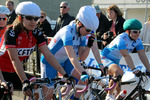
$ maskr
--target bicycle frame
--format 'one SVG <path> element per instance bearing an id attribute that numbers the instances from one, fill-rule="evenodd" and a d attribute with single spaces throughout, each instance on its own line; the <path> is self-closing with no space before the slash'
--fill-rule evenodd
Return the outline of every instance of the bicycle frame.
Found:
<path id="1" fill-rule="evenodd" d="M 141 98 L 144 98 L 144 92 L 147 91 L 143 88 L 141 83 L 143 79 L 143 75 L 142 75 L 138 78 L 140 79 L 135 82 L 132 81 L 127 83 L 128 84 L 136 84 L 137 83 L 136 87 L 132 90 L 132 92 L 127 95 L 124 99 L 125 100 L 132 100 L 132 97 L 137 91 L 139 95 L 139 100 L 144 100 Z M 124 82 L 120 83 L 123 84 L 123 83 Z"/>

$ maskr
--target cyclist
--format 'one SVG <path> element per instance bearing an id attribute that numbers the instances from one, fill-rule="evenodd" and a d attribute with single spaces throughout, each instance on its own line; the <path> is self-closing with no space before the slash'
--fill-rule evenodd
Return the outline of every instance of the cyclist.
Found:
<path id="1" fill-rule="evenodd" d="M 97 28 L 99 23 L 98 19 L 96 15 L 96 12 L 94 8 L 90 6 L 85 6 L 81 7 L 76 17 L 76 20 L 72 22 L 68 25 L 59 30 L 56 34 L 53 39 L 48 46 L 50 50 L 63 67 L 67 73 L 67 74 L 71 74 L 77 78 L 78 79 L 80 79 L 80 75 L 83 82 L 84 81 L 89 78 L 85 71 L 80 64 L 78 58 L 77 59 L 77 54 L 78 54 L 81 61 L 84 61 L 88 55 L 91 47 L 92 47 L 94 41 L 94 37 L 92 36 L 89 38 L 87 46 L 85 46 L 86 40 L 86 35 L 89 34 L 90 34 L 91 30 L 96 31 Z M 42 56 L 41 59 L 41 73 L 42 77 L 49 77 L 53 78 L 56 76 L 57 72 L 50 64 L 48 64 L 44 56 Z M 77 74 L 75 74 L 73 69 L 74 67 L 77 72 Z"/>
<path id="2" fill-rule="evenodd" d="M 10 81 L 13 83 L 14 87 L 14 88 L 18 88 L 21 89 L 23 83 L 23 90 L 25 95 L 31 96 L 31 92 L 29 88 L 28 89 L 29 79 L 32 81 L 36 78 L 29 75 L 25 74 L 23 67 L 23 65 L 21 61 L 23 60 L 32 54 L 37 43 L 40 50 L 43 54 L 48 62 L 49 63 L 57 70 L 63 75 L 68 76 L 59 63 L 49 50 L 46 44 L 46 42 L 40 30 L 36 28 L 36 25 L 39 18 L 41 14 L 41 11 L 38 5 L 30 1 L 25 1 L 27 2 L 22 2 L 18 4 L 16 8 L 16 12 L 18 15 L 18 16 L 15 20 L 12 26 L 10 26 L 3 36 L 2 39 L 0 46 L 0 68 L 4 77 L 6 81 Z"/>
<path id="3" fill-rule="evenodd" d="M 108 73 L 109 75 L 113 75 L 114 79 L 116 78 L 117 83 L 116 87 L 117 87 L 120 80 L 123 74 L 123 70 L 119 67 L 119 63 L 122 56 L 123 56 L 127 64 L 135 75 L 138 76 L 140 75 L 140 70 L 136 68 L 130 55 L 128 54 L 130 53 L 136 48 L 138 54 L 142 62 L 149 72 L 150 72 L 150 65 L 147 57 L 144 51 L 144 48 L 141 39 L 139 37 L 141 31 L 139 30 L 142 28 L 142 24 L 136 19 L 129 19 L 128 21 L 127 19 L 123 25 L 123 30 L 124 28 L 125 32 L 119 35 L 106 47 L 105 47 L 101 53 L 102 59 L 101 59 L 104 65 L 109 67 L 108 69 Z M 113 89 L 108 91 L 108 93 L 106 97 L 106 100 L 114 100 L 116 99 L 112 95 L 115 89 L 115 88 Z M 112 84 L 112 81 L 110 81 L 109 86 L 109 88 Z"/>
<path id="4" fill-rule="evenodd" d="M 2 5 L 0 5 L 0 43 L 1 41 L 2 35 L 3 35 L 6 29 L 7 21 L 7 15 L 11 14 L 10 13 L 9 9 L 6 7 Z"/>

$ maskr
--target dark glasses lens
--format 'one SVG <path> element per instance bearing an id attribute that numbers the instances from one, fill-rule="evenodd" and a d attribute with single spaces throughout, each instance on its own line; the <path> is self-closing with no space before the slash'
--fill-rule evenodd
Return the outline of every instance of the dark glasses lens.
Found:
<path id="1" fill-rule="evenodd" d="M 66 6 L 62 6 L 59 8 L 64 8 L 65 10 Z"/>
<path id="2" fill-rule="evenodd" d="M 44 16 L 39 17 L 42 18 L 44 18 Z"/>
<path id="3" fill-rule="evenodd" d="M 91 32 L 91 30 L 90 29 L 86 29 L 87 32 Z"/>
<path id="4" fill-rule="evenodd" d="M 0 20 L 4 20 L 3 21 L 7 20 L 7 17 L 0 17 Z"/>
<path id="5" fill-rule="evenodd" d="M 130 30 L 134 33 L 137 34 L 137 33 L 141 33 L 141 30 Z"/>
<path id="6" fill-rule="evenodd" d="M 30 20 L 30 21 L 34 19 L 36 21 L 40 18 L 38 17 L 26 16 L 22 16 L 24 17 L 28 20 Z"/>

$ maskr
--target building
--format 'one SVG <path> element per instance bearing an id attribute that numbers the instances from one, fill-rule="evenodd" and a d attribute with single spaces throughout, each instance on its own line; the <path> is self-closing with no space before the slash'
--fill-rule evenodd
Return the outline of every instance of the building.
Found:
<path id="1" fill-rule="evenodd" d="M 64 1 L 68 1 L 70 4 L 70 12 L 69 10 L 70 15 L 75 16 L 76 16 L 77 13 L 81 6 L 95 4 L 99 5 L 99 6 L 103 12 L 107 15 L 106 10 L 110 5 L 115 4 L 121 9 L 124 14 L 124 18 L 126 19 L 135 18 L 139 20 L 144 24 L 145 20 L 146 22 L 149 15 L 150 17 L 150 0 L 66 0 Z M 41 10 L 45 11 L 46 12 L 48 17 L 53 20 L 56 20 L 59 15 L 59 6 L 60 4 L 63 0 L 12 0 L 15 4 L 15 8 L 19 2 L 26 1 L 30 1 L 34 2 L 40 6 Z M 5 5 L 6 0 L 0 0 L 1 4 L 4 5 Z"/>

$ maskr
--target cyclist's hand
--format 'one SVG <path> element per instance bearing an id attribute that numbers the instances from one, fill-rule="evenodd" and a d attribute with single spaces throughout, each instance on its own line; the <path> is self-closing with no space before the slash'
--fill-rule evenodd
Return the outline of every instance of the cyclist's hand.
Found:
<path id="1" fill-rule="evenodd" d="M 88 40 L 87 47 L 91 48 L 93 45 L 93 41 L 94 43 L 95 37 L 94 36 L 90 36 Z"/>
<path id="2" fill-rule="evenodd" d="M 104 68 L 106 68 L 102 65 L 99 65 L 100 68 L 102 72 L 102 75 L 104 75 Z"/>
<path id="3" fill-rule="evenodd" d="M 81 81 L 87 83 L 88 79 L 89 79 L 89 75 L 84 71 L 83 70 L 81 77 L 80 76 Z"/>
<path id="4" fill-rule="evenodd" d="M 24 80 L 22 90 L 24 95 L 31 96 L 32 94 L 30 87 L 29 83 L 30 85 L 30 81 L 28 80 Z"/>
<path id="5" fill-rule="evenodd" d="M 2 81 L 0 84 L 0 85 L 4 86 L 4 87 L 6 91 L 4 91 L 4 94 L 10 93 L 13 94 L 13 84 L 10 82 Z"/>
<path id="6" fill-rule="evenodd" d="M 68 84 L 72 84 L 70 83 L 74 82 L 75 78 L 72 76 L 67 75 L 69 74 L 65 74 L 63 77 L 67 83 Z"/>
<path id="7" fill-rule="evenodd" d="M 7 83 L 6 81 L 5 81 L 1 81 L 0 85 L 4 86 L 6 90 L 7 88 L 8 90 Z"/>
<path id="8" fill-rule="evenodd" d="M 137 77 L 141 76 L 141 71 L 138 69 L 136 68 L 133 70 L 132 71 Z"/>

